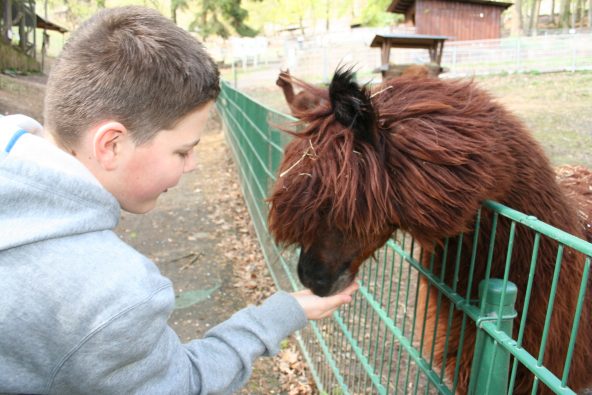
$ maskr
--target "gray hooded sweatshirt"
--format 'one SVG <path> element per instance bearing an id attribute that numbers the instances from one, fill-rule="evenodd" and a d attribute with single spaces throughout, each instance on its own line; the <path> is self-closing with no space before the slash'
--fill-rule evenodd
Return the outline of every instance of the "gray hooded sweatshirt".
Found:
<path id="1" fill-rule="evenodd" d="M 208 332 L 202 339 L 183 344 L 167 323 L 174 306 L 175 295 L 170 280 L 162 276 L 151 261 L 123 242 L 113 231 L 119 219 L 120 205 L 78 160 L 34 133 L 17 133 L 22 128 L 39 133 L 40 125 L 28 117 L 0 117 L 0 393 L 53 394 L 224 394 L 238 390 L 250 377 L 252 361 L 257 357 L 278 352 L 280 340 L 306 325 L 306 316 L 297 301 L 288 293 L 278 292 L 259 306 L 245 308 Z"/>

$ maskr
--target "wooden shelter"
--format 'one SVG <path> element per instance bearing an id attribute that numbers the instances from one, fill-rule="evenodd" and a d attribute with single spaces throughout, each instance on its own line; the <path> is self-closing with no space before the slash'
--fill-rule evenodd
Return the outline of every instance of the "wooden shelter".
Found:
<path id="1" fill-rule="evenodd" d="M 512 3 L 483 0 L 394 0 L 386 10 L 390 12 L 404 14 L 406 24 L 414 27 L 417 34 L 450 36 L 457 40 L 468 40 L 491 39 L 499 38 L 501 34 L 501 15 Z"/>
<path id="2" fill-rule="evenodd" d="M 49 42 L 49 36 L 45 30 L 53 30 L 65 34 L 68 30 L 39 16 L 35 11 L 35 0 L 0 0 L 0 70 L 9 69 L 15 69 L 31 71 L 38 71 L 43 69 L 46 50 Z M 37 48 L 38 48 L 36 28 L 44 30 L 42 37 L 41 48 L 41 63 L 39 65 Z"/>
<path id="3" fill-rule="evenodd" d="M 12 27 L 18 27 L 18 48 L 29 57 L 35 58 L 35 0 L 2 0 L 0 3 L 2 5 L 1 9 L 0 28 L 2 41 L 7 44 L 11 45 L 13 34 Z"/>
<path id="4" fill-rule="evenodd" d="M 36 17 L 36 26 L 38 29 L 42 29 L 56 31 L 63 34 L 68 32 L 68 30 L 50 21 L 47 21 L 43 18 L 37 14 Z"/>
<path id="5" fill-rule="evenodd" d="M 394 65 L 390 63 L 390 58 L 391 48 L 416 48 L 429 50 L 430 63 L 424 65 L 431 75 L 436 76 L 442 72 L 441 62 L 444 44 L 449 37 L 443 36 L 435 36 L 415 34 L 381 34 L 375 36 L 370 46 L 380 48 L 381 52 L 381 65 L 380 70 L 383 78 L 399 76 L 410 64 Z"/>

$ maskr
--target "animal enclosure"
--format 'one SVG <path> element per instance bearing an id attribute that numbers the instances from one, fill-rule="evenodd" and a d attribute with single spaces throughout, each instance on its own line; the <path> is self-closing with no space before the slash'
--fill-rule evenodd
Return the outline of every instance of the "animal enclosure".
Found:
<path id="1" fill-rule="evenodd" d="M 456 357 L 445 350 L 442 364 L 435 363 L 433 345 L 435 336 L 445 336 L 447 345 L 457 341 L 458 353 L 467 346 L 464 342 L 465 329 L 470 326 L 478 328 L 476 342 L 469 383 L 469 392 L 479 394 L 514 393 L 517 375 L 529 375 L 533 381 L 533 392 L 547 388 L 556 393 L 574 393 L 567 384 L 588 282 L 592 245 L 533 218 L 489 200 L 475 215 L 475 235 L 479 235 L 479 229 L 482 218 L 491 218 L 493 232 L 483 237 L 488 254 L 487 268 L 493 259 L 503 258 L 507 264 L 500 278 L 492 279 L 487 271 L 484 284 L 489 284 L 488 291 L 480 285 L 487 298 L 474 298 L 479 285 L 472 282 L 477 241 L 470 250 L 463 249 L 463 235 L 447 239 L 442 247 L 442 259 L 438 263 L 433 257 L 428 268 L 421 263 L 426 253 L 419 248 L 417 241 L 398 231 L 370 262 L 365 263 L 360 274 L 360 289 L 351 305 L 334 314 L 332 318 L 310 325 L 298 335 L 299 342 L 320 390 L 329 394 L 455 393 L 460 375 L 466 374 L 461 367 L 450 363 Z M 290 137 L 269 125 L 284 125 L 291 119 L 264 107 L 224 83 L 218 105 L 227 130 L 227 136 L 241 175 L 241 184 L 265 257 L 278 288 L 289 290 L 298 288 L 295 272 L 295 251 L 281 251 L 273 242 L 267 231 L 267 205 L 265 201 L 282 157 L 283 147 Z M 571 333 L 567 355 L 562 356 L 560 374 L 551 372 L 544 364 L 546 341 L 552 321 L 558 282 L 562 268 L 563 255 L 582 254 L 584 265 L 581 281 L 576 285 L 578 298 L 572 322 L 566 323 Z M 515 312 L 513 300 L 517 292 L 508 280 L 512 264 L 512 249 L 516 239 L 524 235 L 527 230 L 534 232 L 529 281 L 520 301 L 521 311 Z M 552 240 L 556 248 L 556 263 L 550 291 L 547 300 L 531 300 L 534 273 L 538 264 L 537 257 L 539 245 L 545 240 Z M 541 346 L 537 353 L 532 353 L 522 347 L 529 307 L 546 303 L 547 318 L 544 323 Z M 437 320 L 433 327 L 417 326 L 422 320 L 420 291 L 422 277 L 432 285 L 428 291 L 435 303 Z M 453 313 L 462 315 L 461 336 L 455 340 L 449 336 Z M 509 236 L 504 244 L 496 243 L 495 232 L 498 224 L 509 227 Z M 463 294 L 457 286 L 461 272 L 466 281 Z M 445 309 L 445 300 L 452 305 L 451 309 Z M 468 268 L 459 264 L 469 260 Z"/>

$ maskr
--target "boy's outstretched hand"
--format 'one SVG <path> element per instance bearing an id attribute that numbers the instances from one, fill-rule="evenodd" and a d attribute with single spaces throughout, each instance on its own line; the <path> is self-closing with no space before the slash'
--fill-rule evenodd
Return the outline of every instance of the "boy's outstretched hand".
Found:
<path id="1" fill-rule="evenodd" d="M 359 288 L 356 280 L 353 283 L 339 293 L 328 297 L 320 297 L 315 295 L 308 289 L 299 291 L 292 294 L 304 310 L 305 314 L 309 320 L 318 320 L 329 316 L 338 308 L 342 305 L 351 302 L 353 293 Z"/>

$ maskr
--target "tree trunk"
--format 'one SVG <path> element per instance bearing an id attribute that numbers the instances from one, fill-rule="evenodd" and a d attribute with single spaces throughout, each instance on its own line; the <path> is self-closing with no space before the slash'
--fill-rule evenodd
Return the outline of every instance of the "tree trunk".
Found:
<path id="1" fill-rule="evenodd" d="M 177 6 L 176 2 L 173 0 L 171 0 L 170 11 L 171 16 L 171 20 L 176 24 L 177 22 L 177 18 L 176 14 Z"/>
<path id="2" fill-rule="evenodd" d="M 536 24 L 535 20 L 537 16 L 536 13 L 538 0 L 531 0 L 532 2 L 530 5 L 530 14 L 528 20 L 528 34 L 529 36 L 533 36 L 537 33 L 535 33 L 536 28 Z"/>
<path id="3" fill-rule="evenodd" d="M 331 2 L 328 0 L 327 0 L 326 5 L 326 31 L 329 32 L 330 28 L 330 12 Z"/>
<path id="4" fill-rule="evenodd" d="M 534 36 L 536 35 L 536 31 L 538 19 L 538 15 L 540 6 L 540 0 L 532 0 L 531 8 L 530 12 L 528 30 L 529 35 Z"/>
<path id="5" fill-rule="evenodd" d="M 551 5 L 550 22 L 553 27 L 557 26 L 556 25 L 555 16 L 555 0 L 552 0 Z"/>
<path id="6" fill-rule="evenodd" d="M 565 29 L 565 30 L 569 28 L 570 12 L 571 4 L 571 0 L 562 0 L 561 2 L 559 19 L 559 24 L 561 28 Z"/>
<path id="7" fill-rule="evenodd" d="M 209 26 L 208 25 L 208 21 L 210 8 L 209 7 L 209 3 L 207 0 L 203 0 L 202 3 L 202 12 L 200 16 L 201 18 L 200 34 L 203 40 L 206 40 L 210 34 L 211 30 Z"/>
<path id="8" fill-rule="evenodd" d="M 588 11 L 588 28 L 592 28 L 592 0 L 589 0 Z"/>
<path id="9" fill-rule="evenodd" d="M 532 35 L 537 35 L 538 28 L 541 9 L 542 0 L 536 0 L 537 4 L 535 15 L 534 24 L 534 34 Z"/>
<path id="10" fill-rule="evenodd" d="M 12 4 L 11 0 L 5 0 L 4 5 L 3 14 L 4 18 L 2 30 L 2 40 L 6 43 L 10 44 L 12 37 Z"/>
<path id="11" fill-rule="evenodd" d="M 511 36 L 518 36 L 522 35 L 523 30 L 522 21 L 522 0 L 516 0 L 513 6 L 512 11 Z"/>
<path id="12" fill-rule="evenodd" d="M 583 28 L 584 28 L 585 24 L 584 22 L 585 16 L 585 4 L 584 0 L 578 0 L 577 15 L 577 19 L 578 27 Z"/>
<path id="13" fill-rule="evenodd" d="M 19 46 L 22 52 L 26 53 L 27 51 L 27 44 L 28 38 L 26 32 L 25 19 L 25 15 L 22 9 L 21 9 L 17 17 L 19 18 L 18 20 L 19 42 Z"/>

